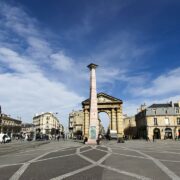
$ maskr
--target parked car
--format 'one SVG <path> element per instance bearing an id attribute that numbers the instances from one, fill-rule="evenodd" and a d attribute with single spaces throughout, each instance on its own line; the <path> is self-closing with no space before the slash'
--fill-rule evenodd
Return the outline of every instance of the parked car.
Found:
<path id="1" fill-rule="evenodd" d="M 118 137 L 117 136 L 117 131 L 115 130 L 110 130 L 110 139 L 113 140 L 111 139 L 116 139 L 116 141 Z"/>
<path id="2" fill-rule="evenodd" d="M 3 136 L 5 139 L 4 138 L 5 142 L 6 143 L 11 142 L 11 138 L 6 134 L 2 133 L 0 135 L 0 141 L 2 144 L 3 140 Z"/>

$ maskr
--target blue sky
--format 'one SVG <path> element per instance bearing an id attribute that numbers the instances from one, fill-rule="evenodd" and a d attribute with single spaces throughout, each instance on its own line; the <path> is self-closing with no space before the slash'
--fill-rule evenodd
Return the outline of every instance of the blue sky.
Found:
<path id="1" fill-rule="evenodd" d="M 45 0 L 17 0 L 11 1 L 0 0 L 0 80 L 1 84 L 0 93 L 0 102 L 3 112 L 9 114 L 14 117 L 21 116 L 23 121 L 30 122 L 34 114 L 48 111 L 57 112 L 60 119 L 63 124 L 67 124 L 68 114 L 72 109 L 77 110 L 81 108 L 81 102 L 89 96 L 89 72 L 86 66 L 91 62 L 98 64 L 97 75 L 97 84 L 98 92 L 104 92 L 123 100 L 123 113 L 131 115 L 135 114 L 140 104 L 145 102 L 147 104 L 180 100 L 180 20 L 180 0 L 153 0 L 149 1 L 139 0 L 114 0 L 110 1 L 106 0 L 93 1 L 81 0 L 55 0 L 51 1 Z"/>

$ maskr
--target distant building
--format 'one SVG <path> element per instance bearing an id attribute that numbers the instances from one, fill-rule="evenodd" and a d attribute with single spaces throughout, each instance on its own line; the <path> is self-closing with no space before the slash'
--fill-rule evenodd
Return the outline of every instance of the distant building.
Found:
<path id="1" fill-rule="evenodd" d="M 44 134 L 48 135 L 52 134 L 50 135 L 59 134 L 60 132 L 60 126 L 62 130 L 63 128 L 63 127 L 60 123 L 58 119 L 53 113 L 47 112 L 45 113 L 43 113 L 39 115 L 34 116 L 33 119 L 33 123 L 35 127 L 36 131 L 37 134 L 38 132 Z"/>
<path id="2" fill-rule="evenodd" d="M 84 118 L 84 112 L 81 110 L 77 111 L 72 111 L 69 115 L 69 134 L 70 138 L 75 138 L 79 135 L 81 135 L 82 137 L 83 132 L 84 128 L 83 130 Z M 100 132 L 103 136 L 105 134 L 105 130 L 100 119 L 98 119 L 99 121 L 99 134 Z"/>
<path id="3" fill-rule="evenodd" d="M 60 133 L 64 133 L 65 129 L 64 131 L 64 126 L 61 124 L 60 123 L 59 129 Z"/>
<path id="4" fill-rule="evenodd" d="M 78 133 L 81 135 L 82 135 L 83 127 L 84 118 L 84 114 L 82 110 L 78 110 L 80 111 L 72 111 L 69 115 L 69 134 L 70 138 L 73 138 L 77 136 L 77 132 Z"/>
<path id="5" fill-rule="evenodd" d="M 34 136 L 35 128 L 34 124 L 28 123 L 22 123 L 21 128 L 21 133 L 25 136 L 33 137 Z"/>
<path id="6" fill-rule="evenodd" d="M 106 134 L 106 132 L 101 120 L 98 118 L 99 122 L 99 134 L 103 135 L 104 137 Z"/>
<path id="7" fill-rule="evenodd" d="M 136 125 L 135 116 L 131 116 L 123 115 L 123 121 L 124 135 L 129 139 L 131 139 L 136 138 L 137 134 L 137 130 Z"/>
<path id="8" fill-rule="evenodd" d="M 173 139 L 179 137 L 180 139 L 180 102 L 173 104 L 171 101 L 170 103 L 160 104 L 153 104 L 147 108 L 143 105 L 139 110 L 135 117 L 137 129 L 137 134 L 139 138 L 145 138 L 149 137 L 151 139 L 155 138 L 156 139 Z"/>
<path id="9" fill-rule="evenodd" d="M 22 121 L 20 120 L 15 119 L 5 114 L 0 113 L 0 133 L 6 133 L 10 136 L 14 135 L 12 134 L 17 134 L 21 132 L 21 125 Z"/>

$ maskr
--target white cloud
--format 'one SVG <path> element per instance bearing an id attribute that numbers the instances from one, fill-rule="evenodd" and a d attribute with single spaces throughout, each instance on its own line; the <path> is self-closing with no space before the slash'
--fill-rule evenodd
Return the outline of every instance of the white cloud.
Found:
<path id="1" fill-rule="evenodd" d="M 59 112 L 58 116 L 66 126 L 68 122 L 68 113 L 73 109 L 78 107 L 80 102 L 85 99 L 83 97 L 77 94 L 60 81 L 53 81 L 48 78 L 51 73 L 50 71 L 44 72 L 43 67 L 52 65 L 52 61 L 48 57 L 54 57 L 58 63 L 59 68 L 65 70 L 71 67 L 72 60 L 61 52 L 56 52 L 51 46 L 51 45 L 41 33 L 40 28 L 37 21 L 29 17 L 21 7 L 13 7 L 3 3 L 0 6 L 0 13 L 3 17 L 0 26 L 6 34 L 6 39 L 0 35 L 0 62 L 1 66 L 0 73 L 0 80 L 1 84 L 0 93 L 0 102 L 4 113 L 10 114 L 16 118 L 17 116 L 21 116 L 24 121 L 32 122 L 32 118 L 35 113 L 50 111 L 53 112 Z M 12 35 L 18 40 L 14 44 L 12 43 L 11 32 L 16 33 Z M 52 66 L 58 65 L 56 61 Z"/>
<path id="2" fill-rule="evenodd" d="M 51 54 L 50 58 L 52 59 L 53 64 L 54 68 L 64 71 L 68 71 L 71 72 L 73 67 L 73 62 L 72 58 L 71 58 L 67 56 L 61 51 L 62 52 L 54 53 L 56 54 Z"/>
<path id="3" fill-rule="evenodd" d="M 54 111 L 58 111 L 60 115 L 67 118 L 62 120 L 67 121 L 68 116 L 63 111 L 68 109 L 70 112 L 76 105 L 84 99 L 73 92 L 72 92 L 67 89 L 65 85 L 59 82 L 51 82 L 41 74 L 37 74 L 27 75 L 23 75 L 15 74 L 17 75 L 7 74 L 0 74 L 1 87 L 0 91 L 1 97 L 1 104 L 3 109 L 6 113 L 10 113 L 16 116 L 17 115 L 22 116 L 25 121 L 30 121 L 33 115 L 38 112 Z"/>
<path id="4" fill-rule="evenodd" d="M 140 92 L 136 95 L 149 96 L 160 96 L 164 95 L 179 94 L 180 84 L 180 69 L 179 67 L 177 68 L 172 70 L 165 74 L 163 74 L 156 78 L 151 82 L 151 81 L 148 83 L 148 87 L 146 88 L 142 88 L 144 87 L 137 88 L 133 90 L 134 92 L 135 93 Z"/>
<path id="5" fill-rule="evenodd" d="M 37 69 L 36 65 L 26 59 L 26 57 L 22 57 L 16 52 L 8 48 L 2 47 L 0 47 L 0 62 L 2 62 L 8 66 L 8 68 L 9 68 L 15 71 L 15 72 L 19 72 L 24 73 L 37 71 Z"/>

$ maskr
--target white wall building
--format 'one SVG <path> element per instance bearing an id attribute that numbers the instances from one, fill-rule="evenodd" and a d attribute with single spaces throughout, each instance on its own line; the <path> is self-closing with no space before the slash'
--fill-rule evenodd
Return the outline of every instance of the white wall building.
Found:
<path id="1" fill-rule="evenodd" d="M 42 113 L 39 115 L 34 116 L 33 119 L 33 123 L 35 126 L 36 132 L 40 131 L 43 134 L 51 134 L 52 129 L 54 129 L 58 130 L 62 129 L 62 125 L 60 125 L 60 123 L 58 119 L 54 114 L 50 112 L 45 112 L 47 113 Z"/>

